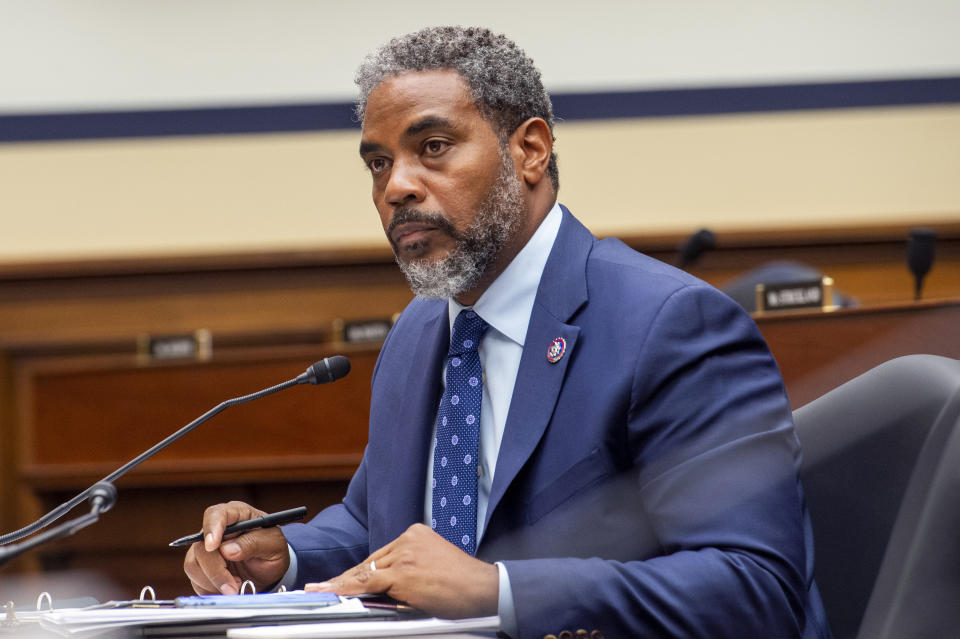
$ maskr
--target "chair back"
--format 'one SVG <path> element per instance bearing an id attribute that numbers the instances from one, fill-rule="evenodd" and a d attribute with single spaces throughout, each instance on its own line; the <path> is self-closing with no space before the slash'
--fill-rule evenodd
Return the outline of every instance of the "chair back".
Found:
<path id="1" fill-rule="evenodd" d="M 952 605 L 944 609 L 929 599 L 931 571 L 939 565 L 936 558 L 943 548 L 929 546 L 935 540 L 952 535 L 951 549 L 960 546 L 960 533 L 952 512 L 960 510 L 960 483 L 950 483 L 960 467 L 960 361 L 929 355 L 911 355 L 884 363 L 793 412 L 804 455 L 801 475 L 815 535 L 815 576 L 835 639 L 946 636 L 960 628 L 960 601 L 955 584 L 960 573 L 960 561 L 941 569 L 940 587 L 952 586 Z M 904 630 L 906 623 L 939 626 L 951 620 L 955 623 L 946 634 L 916 634 L 917 626 Z M 928 605 L 917 607 L 917 597 L 930 601 Z M 958 499 L 949 505 L 950 494 Z"/>

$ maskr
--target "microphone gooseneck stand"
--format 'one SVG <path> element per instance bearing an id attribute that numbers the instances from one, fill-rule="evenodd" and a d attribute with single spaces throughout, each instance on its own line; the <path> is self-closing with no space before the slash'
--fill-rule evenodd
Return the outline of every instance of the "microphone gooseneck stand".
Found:
<path id="1" fill-rule="evenodd" d="M 333 356 L 315 363 L 296 378 L 257 392 L 224 401 L 105 477 L 98 482 L 44 515 L 34 522 L 20 529 L 0 536 L 0 565 L 31 548 L 47 541 L 71 534 L 97 521 L 99 515 L 108 510 L 115 503 L 116 493 L 113 483 L 128 472 L 213 417 L 229 407 L 252 401 L 294 386 L 304 384 L 321 384 L 331 382 L 344 377 L 350 370 L 350 361 L 344 356 Z M 91 512 L 21 544 L 12 543 L 45 528 L 87 499 L 94 503 Z"/>
<path id="2" fill-rule="evenodd" d="M 112 508 L 116 501 L 117 491 L 113 484 L 106 482 L 99 482 L 89 489 L 91 508 L 90 512 L 37 535 L 24 542 L 11 544 L 0 548 L 0 566 L 31 549 L 47 542 L 63 537 L 69 536 L 99 520 L 99 516 Z"/>

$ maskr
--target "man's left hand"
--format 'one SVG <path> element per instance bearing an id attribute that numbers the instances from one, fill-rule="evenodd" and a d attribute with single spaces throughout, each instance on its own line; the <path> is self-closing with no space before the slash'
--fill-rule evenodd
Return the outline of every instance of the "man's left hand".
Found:
<path id="1" fill-rule="evenodd" d="M 353 595 L 369 593 L 383 593 L 420 609 L 429 614 L 443 618 L 462 618 L 495 615 L 498 609 L 499 572 L 495 565 L 481 561 L 465 553 L 423 524 L 415 524 L 389 544 L 379 549 L 360 564 L 326 582 L 306 584 L 305 591 L 328 591 L 343 595 Z"/>

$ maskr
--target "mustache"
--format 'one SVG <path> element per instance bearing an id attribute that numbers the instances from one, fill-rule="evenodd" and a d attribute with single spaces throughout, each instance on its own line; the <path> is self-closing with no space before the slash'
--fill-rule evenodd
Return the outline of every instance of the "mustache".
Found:
<path id="1" fill-rule="evenodd" d="M 417 210 L 406 207 L 398 207 L 395 211 L 387 230 L 387 234 L 388 238 L 392 238 L 393 231 L 400 225 L 413 222 L 428 224 L 435 227 L 455 240 L 462 241 L 464 238 L 447 218 L 440 213 L 436 212 L 424 211 Z"/>

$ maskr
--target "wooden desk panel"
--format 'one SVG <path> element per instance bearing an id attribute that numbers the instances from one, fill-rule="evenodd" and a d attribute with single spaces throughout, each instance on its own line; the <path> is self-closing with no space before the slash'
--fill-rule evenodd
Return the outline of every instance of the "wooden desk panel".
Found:
<path id="1" fill-rule="evenodd" d="M 888 360 L 905 355 L 923 353 L 940 355 L 960 359 L 960 300 L 911 303 L 873 308 L 843 310 L 830 313 L 811 312 L 778 315 L 770 314 L 757 318 L 757 322 L 782 372 L 793 408 L 801 406 L 845 382 Z"/>
<path id="2" fill-rule="evenodd" d="M 294 354 L 268 354 L 257 352 L 241 358 L 224 356 L 207 363 L 185 363 L 138 367 L 131 357 L 80 357 L 33 362 L 23 367 L 18 376 L 21 413 L 20 460 L 22 478 L 51 488 L 82 476 L 105 475 L 224 400 L 260 390 L 297 376 L 313 361 L 335 353 L 328 348 L 304 347 Z M 303 385 L 239 406 L 231 407 L 156 456 L 134 474 L 154 474 L 152 482 L 187 483 L 217 479 L 231 469 L 249 471 L 264 480 L 271 469 L 301 476 L 347 478 L 352 474 L 366 441 L 370 381 L 377 350 L 351 352 L 352 374 L 333 384 L 318 386 Z"/>

